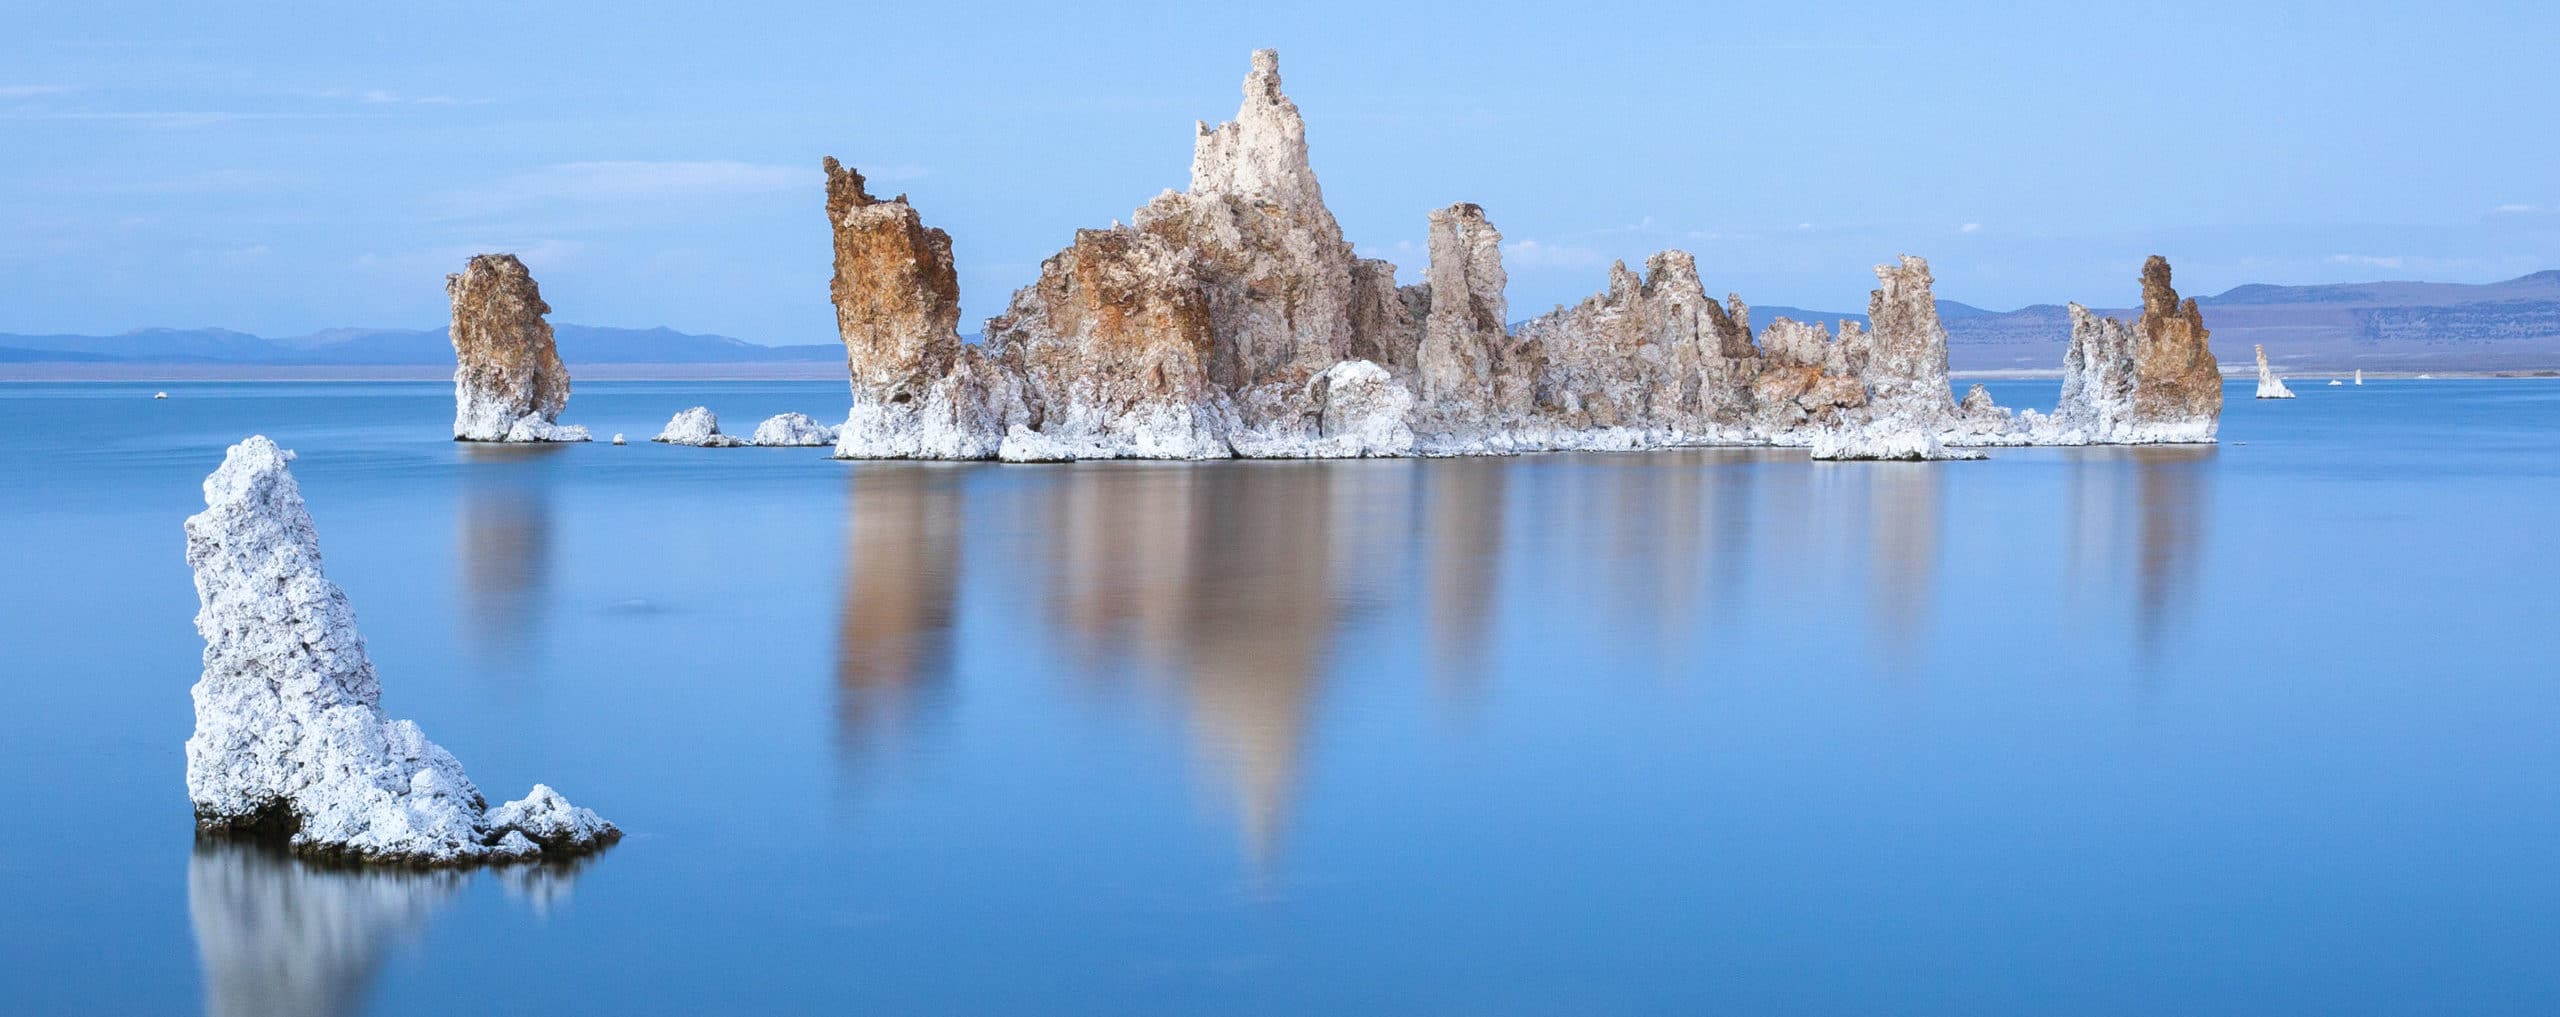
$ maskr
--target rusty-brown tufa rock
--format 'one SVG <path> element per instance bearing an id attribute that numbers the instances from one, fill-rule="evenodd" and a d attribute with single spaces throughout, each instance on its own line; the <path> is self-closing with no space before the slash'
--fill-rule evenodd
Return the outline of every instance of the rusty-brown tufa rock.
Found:
<path id="1" fill-rule="evenodd" d="M 455 440 L 501 442 L 588 441 L 585 428 L 556 424 L 572 390 L 567 370 L 557 353 L 553 330 L 543 317 L 550 311 L 527 268 L 512 254 L 480 254 L 470 259 L 463 272 L 446 277 L 452 316 L 449 333 L 457 357 Z"/>

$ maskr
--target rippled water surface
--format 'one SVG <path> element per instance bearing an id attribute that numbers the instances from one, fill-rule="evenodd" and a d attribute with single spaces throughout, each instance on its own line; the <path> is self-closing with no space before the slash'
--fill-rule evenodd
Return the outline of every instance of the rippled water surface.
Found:
<path id="1" fill-rule="evenodd" d="M 1486 460 L 1032 466 L 833 463 L 820 450 L 682 450 L 639 442 L 679 407 L 707 401 L 735 432 L 778 410 L 840 413 L 840 384 L 583 384 L 567 417 L 636 444 L 499 450 L 449 443 L 447 385 L 276 385 L 0 385 L 8 569 L 0 586 L 0 1001 L 20 1013 L 1432 1013 L 2144 1014 L 2547 1013 L 2560 1009 L 2560 381 L 2387 381 L 2336 389 L 2305 378 L 2288 404 L 2232 398 L 2218 449 L 2000 450 L 1984 464 L 1812 464 L 1798 451 L 1727 450 Z M 181 773 L 200 649 L 180 527 L 225 445 L 259 431 L 294 449 L 332 577 L 350 592 L 395 716 L 416 719 L 497 798 L 544 780 L 621 823 L 630 837 L 584 867 L 428 874 L 320 870 L 239 845 L 196 845 Z M 2050 404 L 2044 381 L 1994 387 L 2008 405 Z"/>

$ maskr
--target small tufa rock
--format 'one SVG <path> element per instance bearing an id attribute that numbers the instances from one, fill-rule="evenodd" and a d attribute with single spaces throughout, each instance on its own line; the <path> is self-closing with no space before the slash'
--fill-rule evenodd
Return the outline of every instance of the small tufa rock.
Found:
<path id="1" fill-rule="evenodd" d="M 697 406 L 678 412 L 652 442 L 701 447 L 739 447 L 749 443 L 735 437 L 721 433 L 716 415 L 706 407 Z"/>
<path id="2" fill-rule="evenodd" d="M 617 431 L 611 438 L 611 444 L 617 446 L 626 445 L 626 435 Z"/>
<path id="3" fill-rule="evenodd" d="M 570 442 L 590 440 L 585 428 L 555 423 L 570 395 L 570 377 L 556 350 L 552 328 L 543 318 L 550 310 L 525 266 L 512 254 L 485 254 L 472 257 L 463 272 L 447 276 L 447 290 L 453 308 L 449 335 L 457 356 L 455 440 L 499 442 Z"/>
<path id="4" fill-rule="evenodd" d="M 2257 386 L 2255 397 L 2259 399 L 2290 399 L 2296 396 L 2274 372 L 2261 345 L 2254 346 L 2257 374 Z"/>
<path id="5" fill-rule="evenodd" d="M 474 863 L 526 856 L 506 838 L 520 831 L 557 855 L 595 850 L 619 838 L 618 830 L 584 810 L 571 809 L 546 787 L 492 814 L 457 760 L 408 721 L 388 720 L 379 708 L 380 687 L 344 592 L 324 576 L 315 529 L 287 465 L 293 455 L 260 435 L 229 448 L 224 463 L 203 484 L 207 508 L 186 521 L 187 554 L 201 603 L 195 626 L 206 641 L 203 677 L 192 689 L 197 726 L 186 744 L 188 790 L 201 828 L 285 833 L 299 852 L 365 862 L 438 865 Z M 570 835 L 560 836 L 563 815 L 577 821 Z"/>
<path id="6" fill-rule="evenodd" d="M 757 446 L 776 447 L 810 447 L 833 446 L 838 438 L 836 429 L 819 423 L 805 414 L 788 412 L 767 419 L 759 424 L 753 433 L 750 443 Z"/>

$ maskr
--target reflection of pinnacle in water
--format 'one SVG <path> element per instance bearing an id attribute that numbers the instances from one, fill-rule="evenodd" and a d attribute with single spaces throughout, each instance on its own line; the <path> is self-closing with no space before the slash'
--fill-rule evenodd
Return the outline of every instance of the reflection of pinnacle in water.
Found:
<path id="1" fill-rule="evenodd" d="M 1471 696 L 1480 690 L 1490 638 L 1490 622 L 1498 593 L 1510 463 L 1463 458 L 1424 463 L 1425 533 L 1427 544 L 1428 588 L 1426 598 L 1433 676 L 1441 689 Z"/>
<path id="2" fill-rule="evenodd" d="M 1334 545 L 1336 506 L 1360 506 L 1331 496 L 1337 464 L 1254 463 L 1166 469 L 1124 464 L 1060 469 L 1051 496 L 1054 530 L 1047 535 L 1052 605 L 1075 642 L 1071 652 L 1083 671 L 1136 670 L 1180 681 L 1196 751 L 1232 794 L 1246 853 L 1258 870 L 1274 861 L 1291 813 L 1309 721 L 1337 614 L 1333 569 L 1344 557 Z"/>
<path id="3" fill-rule="evenodd" d="M 1331 569 L 1331 463 L 1230 469 L 1210 488 L 1192 545 L 1199 550 L 1198 590 L 1192 599 L 1191 641 L 1182 654 L 1189 664 L 1193 726 L 1206 750 L 1229 768 L 1246 849 L 1257 868 L 1267 870 L 1276 857 L 1296 787 L 1311 703 L 1331 640 L 1334 611 Z"/>
<path id="4" fill-rule="evenodd" d="M 961 501 L 958 472 L 937 466 L 869 464 L 852 473 L 844 576 L 837 629 L 836 674 L 839 691 L 839 736 L 847 746 L 896 735 L 916 723 L 925 701 L 941 693 L 950 675 L 952 627 L 957 584 Z"/>
<path id="5" fill-rule="evenodd" d="M 1939 471 L 1947 467 L 1933 464 L 1878 463 L 1866 466 L 1862 471 L 1871 486 L 1870 513 L 1873 523 L 1870 584 L 1879 639 L 1889 660 L 1917 663 L 1913 657 L 1924 649 L 1925 636 L 1934 613 L 1932 604 L 1941 533 L 1943 505 Z"/>
<path id="6" fill-rule="evenodd" d="M 551 514 L 548 460 L 565 446 L 520 449 L 468 446 L 465 453 L 472 464 L 464 476 L 458 520 L 457 547 L 468 647 L 486 664 L 520 664 L 531 649 L 533 634 L 539 630 L 549 566 Z"/>
<path id="7" fill-rule="evenodd" d="M 2214 446 L 2169 446 L 2135 450 L 2142 519 L 2137 589 L 2136 644 L 2140 658 L 2148 665 L 2156 656 L 2163 630 L 2196 571 L 2205 537 L 2205 515 L 2201 506 Z"/>
<path id="8" fill-rule="evenodd" d="M 2100 592 L 2103 609 L 2130 613 L 2137 659 L 2146 666 L 2153 660 L 2196 572 L 2205 539 L 2204 493 L 2214 446 L 2155 446 L 2078 450 L 2071 467 L 2069 580 L 2074 588 Z M 2115 599 L 2119 593 L 2130 593 L 2129 608 Z"/>
<path id="9" fill-rule="evenodd" d="M 1046 492 L 1054 514 L 1045 550 L 1051 562 L 1049 606 L 1072 641 L 1069 651 L 1083 672 L 1096 675 L 1135 670 L 1152 677 L 1170 674 L 1181 665 L 1180 649 L 1196 592 L 1193 561 L 1195 530 L 1203 526 L 1196 501 L 1214 481 L 1218 468 L 1160 468 L 1130 463 L 1057 468 L 1058 482 Z"/>
<path id="10" fill-rule="evenodd" d="M 217 1017 L 294 1017 L 359 1013 L 388 947 L 415 934 L 463 887 L 467 874 L 450 870 L 423 871 L 389 868 L 344 869 L 315 867 L 270 848 L 235 842 L 200 840 L 188 865 L 189 910 L 205 980 L 206 1012 Z"/>

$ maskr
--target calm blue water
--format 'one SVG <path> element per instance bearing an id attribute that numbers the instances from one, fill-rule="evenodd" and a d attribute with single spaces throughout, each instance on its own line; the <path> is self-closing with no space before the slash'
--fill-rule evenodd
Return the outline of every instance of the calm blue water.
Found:
<path id="1" fill-rule="evenodd" d="M 448 443 L 446 385 L 165 385 L 0 385 L 8 569 L 0 586 L 0 1010 L 21 1013 L 1095 1013 L 2480 1014 L 2560 1011 L 2560 536 L 2560 381 L 2389 381 L 2332 389 L 2306 378 L 2289 404 L 2231 398 L 2219 449 L 1998 451 L 1987 464 L 1811 464 L 1798 452 L 1718 451 L 1477 461 L 1026 467 L 833 463 L 820 450 L 486 449 Z M 622 824 L 629 839 L 579 870 L 427 876 L 327 872 L 240 848 L 197 848 L 181 774 L 200 650 L 180 528 L 225 445 L 259 431 L 294 449 L 333 577 L 351 594 L 395 716 L 416 719 L 497 798 L 544 780 Z M 841 384 L 581 384 L 567 419 L 639 437 L 699 401 L 741 432 L 772 411 L 842 412 Z M 1998 386 L 2004 404 L 2049 405 L 2047 382 Z"/>

